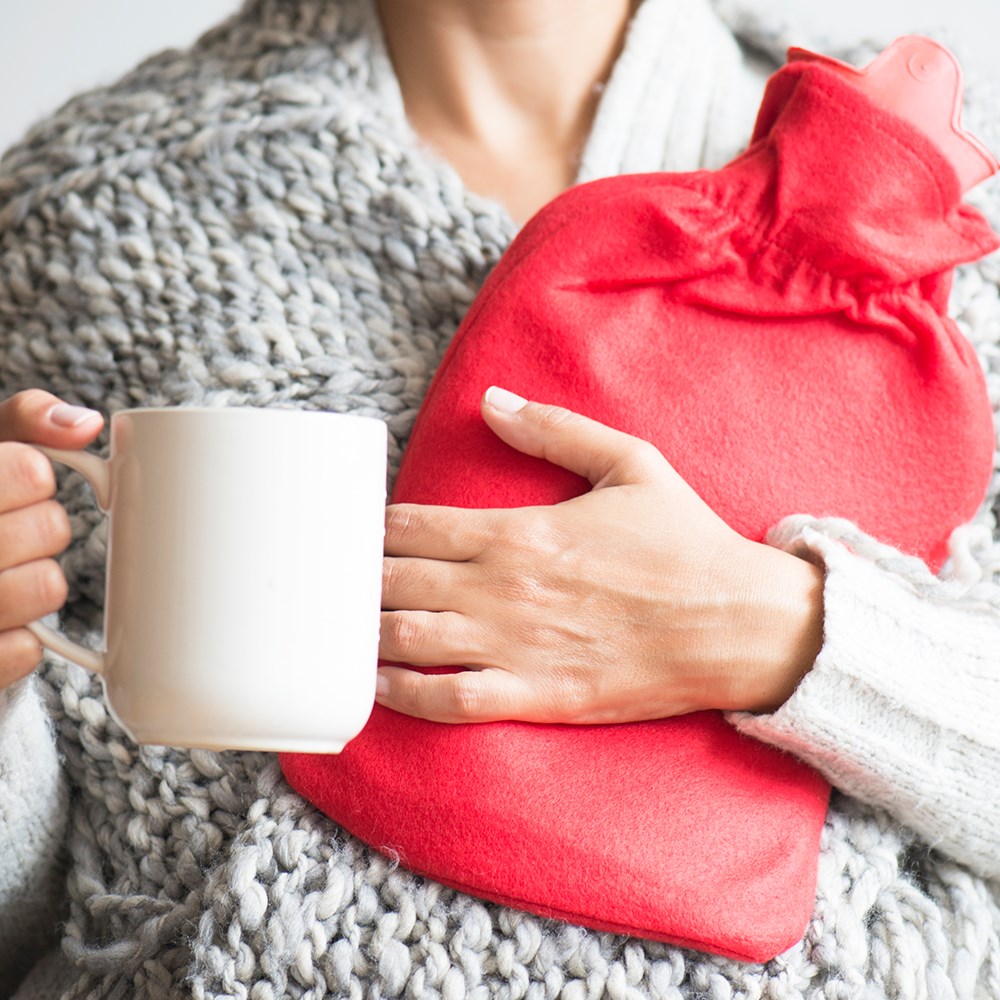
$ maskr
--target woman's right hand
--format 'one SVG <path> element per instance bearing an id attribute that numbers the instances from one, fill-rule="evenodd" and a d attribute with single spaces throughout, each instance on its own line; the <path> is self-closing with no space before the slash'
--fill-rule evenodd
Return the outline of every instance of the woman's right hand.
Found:
<path id="1" fill-rule="evenodd" d="M 50 461 L 30 444 L 73 450 L 85 447 L 97 436 L 103 425 L 103 418 L 98 412 L 69 405 L 43 390 L 32 389 L 17 394 L 0 403 L 0 690 L 31 672 L 41 660 L 41 646 L 25 625 L 62 607 L 68 590 L 61 568 L 54 558 L 70 544 L 70 525 L 65 509 L 54 499 L 55 477 Z"/>

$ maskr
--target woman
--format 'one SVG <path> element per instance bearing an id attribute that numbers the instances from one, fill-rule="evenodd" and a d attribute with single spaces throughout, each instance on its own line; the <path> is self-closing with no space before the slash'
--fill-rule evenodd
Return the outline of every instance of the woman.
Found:
<path id="1" fill-rule="evenodd" d="M 41 653 L 22 625 L 63 605 L 70 629 L 97 630 L 103 538 L 99 518 L 79 487 L 53 502 L 51 471 L 22 441 L 83 448 L 100 433 L 102 413 L 132 404 L 286 404 L 376 414 L 387 421 L 394 468 L 435 365 L 478 287 L 517 229 L 534 210 L 572 182 L 620 172 L 719 166 L 745 144 L 766 71 L 744 52 L 703 1 L 476 3 L 463 0 L 260 1 L 183 53 L 165 53 L 116 86 L 76 100 L 9 154 L 0 174 L 0 335 L 4 349 L 0 449 L 0 682 L 5 685 L 0 742 L 4 832 L 0 840 L 0 948 L 9 982 L 32 970 L 17 1000 L 70 990 L 72 996 L 602 996 L 996 996 L 1000 991 L 996 766 L 991 710 L 996 701 L 1000 620 L 986 593 L 965 596 L 855 532 L 846 547 L 827 525 L 790 523 L 725 583 L 730 650 L 749 622 L 764 623 L 746 667 L 758 690 L 725 704 L 761 713 L 737 717 L 748 732 L 802 756 L 839 786 L 825 828 L 815 915 L 802 943 L 766 966 L 753 966 L 557 925 L 476 901 L 394 869 L 292 796 L 269 756 L 135 748 L 107 716 L 96 684 L 80 671 L 50 662 L 29 679 Z M 640 444 L 568 415 L 498 397 L 483 416 L 526 448 L 635 466 L 659 488 L 680 489 Z M 391 657 L 401 636 L 433 660 L 447 642 L 413 602 L 396 599 L 414 568 L 404 557 L 433 557 L 428 524 L 389 514 L 382 652 Z M 401 688 L 401 675 L 385 673 L 385 703 L 437 718 L 551 717 L 552 707 L 582 702 L 546 689 L 545 663 L 527 640 L 521 665 L 525 698 L 516 704 Z M 705 617 L 682 584 L 703 541 L 704 506 L 694 500 L 671 548 L 654 536 L 644 554 L 684 595 L 662 615 L 688 636 Z M 652 654 L 638 645 L 603 703 L 625 718 L 646 710 L 650 689 L 623 683 Z M 530 632 L 530 606 L 482 614 L 473 600 L 466 616 L 484 631 Z M 970 271 L 963 288 L 971 314 L 997 308 L 982 271 Z M 616 517 L 644 518 L 662 494 L 637 488 Z M 591 505 L 581 543 L 600 537 L 602 512 Z M 67 544 L 73 522 L 67 586 L 51 560 Z M 933 696 L 926 682 L 947 672 L 952 701 Z M 578 630 L 583 643 L 601 632 L 601 610 Z M 44 954 L 58 923 L 61 950 Z M 524 566 L 540 562 L 529 544 Z M 855 630 L 860 615 L 878 627 Z"/>

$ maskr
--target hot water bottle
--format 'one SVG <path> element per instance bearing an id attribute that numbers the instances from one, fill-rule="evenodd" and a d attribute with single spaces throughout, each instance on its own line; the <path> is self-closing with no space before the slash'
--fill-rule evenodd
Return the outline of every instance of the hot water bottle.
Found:
<path id="1" fill-rule="evenodd" d="M 563 405 L 653 443 L 714 510 L 747 538 L 758 540 L 785 514 L 839 515 L 938 568 L 952 530 L 972 516 L 985 495 L 994 445 L 991 409 L 977 358 L 946 313 L 952 268 L 998 247 L 985 219 L 961 202 L 963 189 L 995 169 L 991 157 L 956 126 L 960 86 L 957 64 L 928 39 L 903 39 L 863 72 L 798 51 L 770 81 L 747 153 L 719 171 L 615 177 L 570 189 L 527 224 L 482 289 L 440 366 L 418 417 L 392 501 L 479 507 L 556 504 L 590 488 L 573 474 L 517 452 L 494 437 L 479 417 L 479 397 L 494 382 L 533 400 Z M 348 830 L 413 870 L 475 895 L 547 916 L 754 961 L 769 959 L 799 939 L 813 910 L 818 846 L 830 789 L 821 777 L 791 757 L 737 734 L 718 712 L 608 727 L 505 723 L 453 726 L 408 718 L 376 705 L 368 726 L 339 756 L 283 755 L 290 784 Z"/>

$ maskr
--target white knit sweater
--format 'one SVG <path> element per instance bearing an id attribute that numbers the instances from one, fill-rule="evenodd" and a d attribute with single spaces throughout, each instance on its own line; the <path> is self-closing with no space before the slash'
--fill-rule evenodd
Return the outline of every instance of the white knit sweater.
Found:
<path id="1" fill-rule="evenodd" d="M 80 997 L 578 997 L 999 997 L 1000 989 L 1000 601 L 989 577 L 1000 565 L 988 508 L 956 542 L 955 579 L 945 582 L 840 522 L 794 518 L 776 527 L 770 540 L 826 566 L 824 649 L 787 704 L 770 716 L 733 715 L 735 725 L 814 764 L 837 787 L 824 833 L 815 915 L 802 943 L 766 966 L 753 966 L 559 925 L 476 901 L 393 868 L 291 794 L 271 756 L 135 748 L 108 717 L 96 681 L 54 658 L 37 677 L 0 695 L 0 996 L 32 968 L 17 1000 L 57 996 L 64 985 Z M 100 408 L 192 402 L 291 405 L 375 413 L 387 421 L 394 469 L 428 381 L 461 315 L 516 229 L 502 206 L 464 190 L 456 174 L 421 147 L 406 124 L 398 89 L 367 0 L 259 0 L 189 52 L 163 54 L 114 87 L 79 99 L 33 131 L 0 165 L 0 393 L 35 384 Z M 644 0 L 605 92 L 580 167 L 580 180 L 624 172 L 720 166 L 746 143 L 765 74 L 702 0 Z M 103 529 L 78 481 L 65 492 L 78 537 L 68 557 L 71 625 L 95 630 L 102 583 Z M 962 270 L 954 307 L 987 366 L 993 399 L 1000 405 L 1000 268 L 995 260 Z M 784 44 L 774 31 L 732 10 L 728 16 L 756 46 Z M 982 208 L 1000 223 L 998 186 L 977 193 Z"/>

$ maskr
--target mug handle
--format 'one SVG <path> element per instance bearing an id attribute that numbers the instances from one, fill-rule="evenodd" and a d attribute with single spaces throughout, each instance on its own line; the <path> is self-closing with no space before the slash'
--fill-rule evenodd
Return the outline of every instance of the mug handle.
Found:
<path id="1" fill-rule="evenodd" d="M 68 466 L 83 475 L 93 490 L 99 507 L 106 514 L 110 505 L 111 491 L 110 462 L 88 452 L 54 449 L 36 445 L 35 447 L 51 460 Z M 92 650 L 71 641 L 61 633 L 43 624 L 39 620 L 26 625 L 43 646 L 72 661 L 98 674 L 104 674 L 106 652 Z"/>

